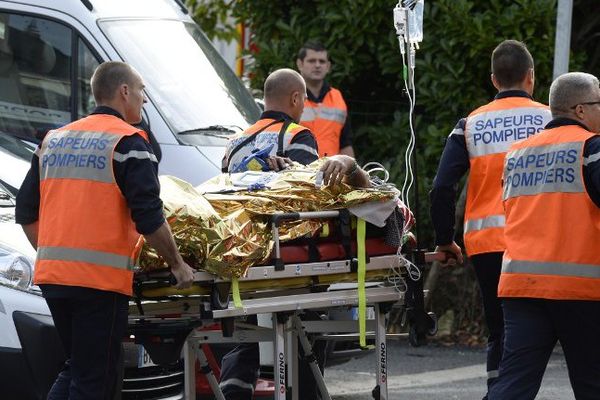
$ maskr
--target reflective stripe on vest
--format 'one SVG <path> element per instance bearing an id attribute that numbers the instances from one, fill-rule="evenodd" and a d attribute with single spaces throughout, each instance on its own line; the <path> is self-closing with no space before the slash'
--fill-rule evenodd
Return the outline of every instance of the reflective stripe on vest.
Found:
<path id="1" fill-rule="evenodd" d="M 503 259 L 502 266 L 502 273 L 517 273 L 543 275 L 550 275 L 568 277 L 593 278 L 600 279 L 600 265 L 551 262 L 544 262 L 526 261 Z"/>
<path id="2" fill-rule="evenodd" d="M 347 115 L 347 111 L 345 109 L 341 109 L 333 107 L 319 106 L 314 107 L 310 106 L 305 108 L 301 118 L 301 122 L 311 122 L 317 119 L 320 119 L 337 122 L 343 124 L 345 123 Z"/>
<path id="3" fill-rule="evenodd" d="M 489 228 L 496 228 L 505 226 L 505 219 L 504 215 L 495 215 L 484 218 L 466 221 L 464 227 L 464 233 L 475 231 L 477 231 Z"/>
<path id="4" fill-rule="evenodd" d="M 522 97 L 506 97 L 494 101 L 473 111 L 466 119 L 464 133 L 470 164 L 464 224 L 464 239 L 466 254 L 471 255 L 492 252 L 502 252 L 505 248 L 503 233 L 504 226 L 501 183 L 504 155 L 512 143 L 535 134 L 542 129 L 551 119 L 551 114 L 547 107 L 528 98 Z M 452 134 L 458 134 L 455 129 Z"/>
<path id="5" fill-rule="evenodd" d="M 113 172 L 113 158 L 124 160 L 131 157 L 152 159 L 150 152 L 141 151 L 119 154 L 114 151 L 118 143 L 123 137 L 138 134 L 148 141 L 146 133 L 111 115 L 99 114 L 89 116 L 48 133 L 41 144 L 39 153 L 40 179 L 40 200 L 38 250 L 34 274 L 34 284 L 53 284 L 85 287 L 131 295 L 134 261 L 141 246 L 141 235 L 137 232 L 125 199 L 115 180 Z"/>
<path id="6" fill-rule="evenodd" d="M 585 189 L 583 174 L 585 141 L 595 135 L 578 126 L 569 125 L 547 130 L 525 141 L 515 143 L 507 154 L 504 172 L 504 204 L 506 211 L 506 225 L 505 232 L 506 248 L 498 291 L 499 297 L 524 297 L 563 300 L 600 300 L 600 255 L 596 246 L 600 232 L 600 209 L 591 199 Z"/>
<path id="7" fill-rule="evenodd" d="M 129 257 L 111 253 L 91 250 L 61 247 L 39 247 L 38 250 L 37 256 L 39 260 L 52 260 L 75 261 L 108 266 L 114 268 L 132 270 L 135 264 L 133 259 Z"/>
<path id="8" fill-rule="evenodd" d="M 319 157 L 337 155 L 340 150 L 340 144 L 341 134 L 347 118 L 347 106 L 340 91 L 331 87 L 320 103 L 316 103 L 308 99 L 304 102 L 304 110 L 299 122 L 311 131 L 314 135 L 317 141 L 319 153 Z"/>

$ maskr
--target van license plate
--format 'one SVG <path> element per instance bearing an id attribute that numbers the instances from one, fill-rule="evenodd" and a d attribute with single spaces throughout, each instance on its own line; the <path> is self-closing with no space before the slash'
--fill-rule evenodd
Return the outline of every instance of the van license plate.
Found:
<path id="1" fill-rule="evenodd" d="M 149 354 L 146 350 L 142 345 L 138 345 L 138 367 L 141 368 L 147 367 L 154 366 L 156 365 L 152 360 Z"/>

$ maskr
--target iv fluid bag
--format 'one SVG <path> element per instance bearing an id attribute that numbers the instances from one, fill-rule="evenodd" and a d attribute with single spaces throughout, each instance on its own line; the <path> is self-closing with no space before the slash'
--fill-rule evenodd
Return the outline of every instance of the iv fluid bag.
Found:
<path id="1" fill-rule="evenodd" d="M 408 17 L 409 43 L 420 43 L 423 39 L 423 18 L 424 0 L 417 0 L 416 5 L 411 9 L 409 8 Z"/>

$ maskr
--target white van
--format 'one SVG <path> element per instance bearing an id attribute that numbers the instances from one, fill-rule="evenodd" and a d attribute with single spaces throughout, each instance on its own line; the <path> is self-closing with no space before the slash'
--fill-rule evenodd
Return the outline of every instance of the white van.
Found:
<path id="1" fill-rule="evenodd" d="M 89 83 L 92 72 L 99 63 L 108 60 L 122 60 L 134 66 L 145 80 L 148 102 L 144 107 L 144 119 L 159 145 L 162 156 L 159 173 L 177 176 L 196 185 L 219 173 L 227 136 L 246 127 L 258 119 L 260 111 L 251 95 L 217 52 L 178 0 L 0 0 L 0 132 L 27 138 L 39 138 L 50 129 L 87 115 L 94 107 Z"/>
<path id="2" fill-rule="evenodd" d="M 122 60 L 134 66 L 143 77 L 149 102 L 144 106 L 144 121 L 155 139 L 154 147 L 162 156 L 158 173 L 175 175 L 196 185 L 218 174 L 227 138 L 257 120 L 260 112 L 251 95 L 223 60 L 178 0 L 0 0 L 0 390 L 2 399 L 42 399 L 56 375 L 63 355 L 45 302 L 31 282 L 33 250 L 14 221 L 14 196 L 24 177 L 34 146 L 47 131 L 88 114 L 94 106 L 89 83 L 92 72 L 99 63 L 110 60 Z M 179 399 L 183 389 L 183 368 L 181 364 L 155 366 L 141 347 L 129 344 L 124 355 L 125 377 L 122 399 Z"/>

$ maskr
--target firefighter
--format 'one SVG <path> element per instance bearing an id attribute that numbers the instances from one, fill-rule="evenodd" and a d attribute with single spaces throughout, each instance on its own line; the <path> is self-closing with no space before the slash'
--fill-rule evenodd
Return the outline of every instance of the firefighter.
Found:
<path id="1" fill-rule="evenodd" d="M 296 61 L 297 68 L 306 82 L 308 90 L 300 123 L 310 129 L 314 134 L 318 143 L 320 157 L 343 154 L 354 157 L 354 151 L 352 145 L 352 135 L 348 113 L 347 106 L 340 91 L 332 87 L 325 79 L 331 68 L 331 64 L 327 50 L 321 43 L 314 41 L 309 41 L 302 46 L 298 53 Z"/>
<path id="2" fill-rule="evenodd" d="M 68 359 L 49 392 L 48 399 L 110 399 L 117 384 L 117 368 L 122 339 L 126 333 L 129 298 L 132 294 L 133 266 L 144 236 L 166 261 L 177 280 L 177 288 L 189 287 L 193 280 L 193 271 L 183 260 L 178 251 L 168 225 L 164 219 L 157 172 L 157 161 L 145 132 L 131 125 L 140 123 L 142 106 L 146 100 L 142 78 L 133 68 L 123 62 L 106 62 L 97 67 L 90 82 L 97 106 L 91 115 L 49 132 L 34 154 L 31 166 L 17 197 L 16 219 L 37 252 L 33 282 L 40 287 L 49 308 Z"/>
<path id="3" fill-rule="evenodd" d="M 464 224 L 464 241 L 466 252 L 473 264 L 482 297 L 486 323 L 489 331 L 487 355 L 487 367 L 488 387 L 498 375 L 498 367 L 502 356 L 503 318 L 501 304 L 496 295 L 501 267 L 502 254 L 505 248 L 504 237 L 504 216 L 501 193 L 501 180 L 504 155 L 512 143 L 538 133 L 550 120 L 551 116 L 547 106 L 534 101 L 532 97 L 535 79 L 533 58 L 524 44 L 514 40 L 505 40 L 494 49 L 491 57 L 492 83 L 498 92 L 494 100 L 470 113 L 468 117 L 460 119 L 447 139 L 430 195 L 432 222 L 435 230 L 436 250 L 450 252 L 462 263 L 462 251 L 454 240 L 455 205 L 456 187 L 463 176 L 470 168 Z"/>
<path id="4" fill-rule="evenodd" d="M 284 168 L 293 161 L 306 165 L 318 159 L 318 144 L 311 130 L 298 123 L 305 107 L 306 87 L 304 80 L 300 74 L 293 70 L 284 68 L 275 71 L 268 76 L 264 85 L 264 95 L 265 109 L 258 122 L 228 141 L 222 172 L 240 172 L 246 170 L 253 165 L 277 171 Z M 324 185 L 334 185 L 342 181 L 355 186 L 369 186 L 369 175 L 360 168 L 354 158 L 347 155 L 335 155 L 327 159 L 322 168 Z M 262 160 L 254 164 L 247 162 L 250 155 L 262 155 Z"/>
<path id="5" fill-rule="evenodd" d="M 577 72 L 561 75 L 551 84 L 549 100 L 553 118 L 542 133 L 512 146 L 505 160 L 503 197 L 506 217 L 505 238 L 506 244 L 498 292 L 503 301 L 505 321 L 505 343 L 499 378 L 491 387 L 490 400 L 534 399 L 539 389 L 546 366 L 557 341 L 562 345 L 575 398 L 579 400 L 600 399 L 600 256 L 596 247 L 600 236 L 600 82 L 594 75 Z"/>
<path id="6" fill-rule="evenodd" d="M 279 69 L 268 75 L 264 85 L 264 94 L 265 110 L 258 122 L 229 141 L 223 163 L 224 171 L 240 171 L 250 164 L 243 165 L 249 155 L 263 152 L 268 156 L 263 158 L 269 169 L 277 171 L 285 168 L 293 161 L 303 164 L 308 164 L 318 159 L 317 144 L 311 131 L 305 127 L 297 124 L 304 107 L 306 95 L 306 87 L 303 79 L 298 72 L 288 69 Z M 220 386 L 226 400 L 252 400 L 260 365 L 258 343 L 241 343 L 223 357 Z M 369 186 L 369 175 L 361 169 L 352 157 L 340 154 L 328 158 L 321 167 L 324 185 L 334 185 L 342 181 L 352 185 L 362 187 Z M 308 362 L 303 358 L 299 362 L 300 397 L 304 399 L 320 399 L 316 383 L 313 378 Z M 322 369 L 325 357 L 325 341 L 317 341 L 312 348 Z M 308 311 L 302 318 L 319 319 L 318 313 Z M 256 316 L 250 316 L 247 321 L 256 325 Z M 301 347 L 298 353 L 303 354 Z"/>

